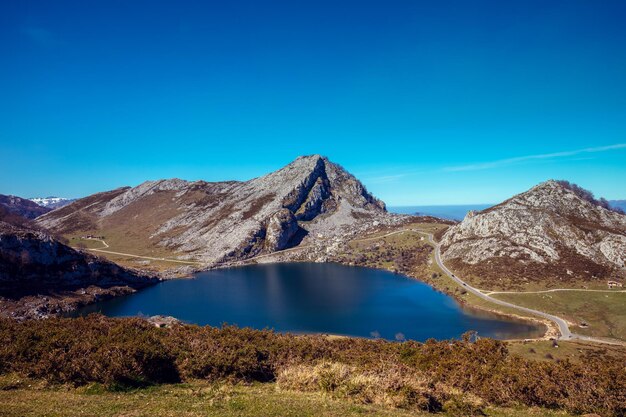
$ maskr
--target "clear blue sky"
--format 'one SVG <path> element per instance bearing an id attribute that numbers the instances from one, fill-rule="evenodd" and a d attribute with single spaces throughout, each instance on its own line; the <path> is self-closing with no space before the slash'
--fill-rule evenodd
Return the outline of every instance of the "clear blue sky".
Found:
<path id="1" fill-rule="evenodd" d="M 206 180 L 249 179 L 285 165 L 298 155 L 320 153 L 345 166 L 390 205 L 497 202 L 548 178 L 566 178 L 610 199 L 626 198 L 626 1 L 341 1 L 124 1 L 5 0 L 0 3 L 0 194 L 81 196 L 150 179 L 175 177 Z"/>

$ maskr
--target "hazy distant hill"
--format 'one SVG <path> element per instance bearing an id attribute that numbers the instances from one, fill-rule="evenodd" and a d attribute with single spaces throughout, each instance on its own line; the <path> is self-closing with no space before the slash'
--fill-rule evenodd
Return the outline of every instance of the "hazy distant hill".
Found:
<path id="1" fill-rule="evenodd" d="M 148 181 L 134 188 L 126 187 L 82 198 L 37 220 L 38 224 L 62 235 L 92 233 L 104 236 L 112 247 L 123 248 L 128 252 L 175 254 L 184 258 L 193 258 L 207 264 L 250 257 L 262 253 L 268 253 L 299 244 L 303 239 L 312 240 L 340 237 L 389 218 L 384 203 L 373 197 L 357 179 L 338 165 L 318 155 L 299 158 L 278 171 L 245 182 L 233 181 L 210 183 L 202 181 L 190 182 L 178 179 Z"/>
<path id="2" fill-rule="evenodd" d="M 65 206 L 76 200 L 75 199 L 71 199 L 59 197 L 46 197 L 44 198 L 31 198 L 30 200 L 43 207 L 48 207 L 46 208 L 54 209 Z"/>
<path id="3" fill-rule="evenodd" d="M 33 219 L 50 211 L 50 208 L 43 207 L 28 199 L 9 195 L 0 195 L 0 207 L 5 208 L 7 213 L 18 215 L 28 219 Z"/>
<path id="4" fill-rule="evenodd" d="M 491 208 L 480 212 L 470 213 L 461 223 L 450 228 L 442 239 L 443 256 L 446 262 L 461 274 L 477 278 L 484 289 L 509 285 L 518 286 L 531 281 L 548 285 L 554 285 L 568 281 L 600 282 L 610 278 L 623 279 L 626 272 L 626 215 L 604 208 L 601 201 L 597 201 L 574 186 L 555 181 L 548 181 Z"/>

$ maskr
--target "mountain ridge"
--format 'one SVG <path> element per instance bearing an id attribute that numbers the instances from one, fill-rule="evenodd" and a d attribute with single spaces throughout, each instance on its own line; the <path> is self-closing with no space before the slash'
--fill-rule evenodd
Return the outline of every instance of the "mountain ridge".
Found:
<path id="1" fill-rule="evenodd" d="M 4 195 L 0 194 L 0 207 L 4 208 L 7 213 L 17 215 L 31 220 L 48 212 L 52 209 L 43 207 L 28 199 L 10 195 Z"/>
<path id="2" fill-rule="evenodd" d="M 135 187 L 123 187 L 86 197 L 38 218 L 37 224 L 59 234 L 86 233 L 105 235 L 114 245 L 126 240 L 134 250 L 173 253 L 181 259 L 197 260 L 208 266 L 247 258 L 300 244 L 302 240 L 329 239 L 349 233 L 369 222 L 386 221 L 393 216 L 386 212 L 385 204 L 369 193 L 360 181 L 341 167 L 320 155 L 310 155 L 298 158 L 281 169 L 247 181 L 227 181 L 223 182 L 187 181 L 175 178 L 166 180 L 147 181 Z"/>
<path id="3" fill-rule="evenodd" d="M 50 196 L 48 197 L 41 197 L 29 198 L 29 200 L 39 205 L 40 206 L 52 209 L 60 208 L 76 200 L 74 199 L 60 197 Z"/>

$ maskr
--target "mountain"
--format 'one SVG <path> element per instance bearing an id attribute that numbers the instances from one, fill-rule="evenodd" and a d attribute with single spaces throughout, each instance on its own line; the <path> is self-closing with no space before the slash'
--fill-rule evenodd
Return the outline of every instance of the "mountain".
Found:
<path id="1" fill-rule="evenodd" d="M 566 286 L 563 282 L 585 284 L 602 282 L 608 278 L 624 279 L 626 271 L 626 215 L 604 208 L 604 200 L 596 201 L 592 194 L 568 182 L 550 180 L 493 207 L 479 212 L 470 212 L 461 223 L 450 228 L 444 235 L 441 242 L 443 259 L 454 270 L 482 288 L 522 288 L 523 284 L 532 283 L 543 286 Z"/>
<path id="2" fill-rule="evenodd" d="M 43 207 L 30 200 L 10 195 L 0 195 L 0 207 L 2 207 L 6 210 L 5 213 L 20 216 L 29 219 L 33 219 L 50 211 L 50 208 Z"/>
<path id="3" fill-rule="evenodd" d="M 319 155 L 300 157 L 278 171 L 247 181 L 206 182 L 202 181 L 190 182 L 178 179 L 148 181 L 136 187 L 125 187 L 80 199 L 37 219 L 37 224 L 59 234 L 69 236 L 92 234 L 103 236 L 112 249 L 134 254 L 150 254 L 197 260 L 206 266 L 229 261 L 245 259 L 263 253 L 269 253 L 297 245 L 330 240 L 355 233 L 359 230 L 383 222 L 392 217 L 386 211 L 384 203 L 372 196 L 358 180 L 338 165 Z"/>
<path id="4" fill-rule="evenodd" d="M 30 201 L 34 202 L 40 206 L 52 209 L 60 208 L 76 200 L 75 199 L 71 199 L 59 197 L 46 197 L 44 198 L 31 198 Z"/>
<path id="5" fill-rule="evenodd" d="M 72 310 L 66 305 L 71 298 L 68 294 L 74 295 L 73 301 L 90 302 L 102 296 L 124 293 L 156 282 L 156 278 L 148 277 L 95 256 L 72 249 L 43 231 L 34 229 L 27 226 L 0 221 L 0 315 L 9 315 L 15 317 L 44 317 L 51 313 L 59 313 L 63 310 Z"/>

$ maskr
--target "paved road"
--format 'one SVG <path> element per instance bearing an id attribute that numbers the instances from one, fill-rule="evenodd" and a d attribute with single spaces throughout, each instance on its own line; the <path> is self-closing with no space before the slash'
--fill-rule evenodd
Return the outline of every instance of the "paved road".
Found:
<path id="1" fill-rule="evenodd" d="M 567 340 L 573 338 L 566 321 L 558 317 L 541 311 L 519 306 L 514 304 L 491 297 L 490 296 L 471 286 L 452 273 L 443 263 L 441 259 L 440 248 L 440 244 L 435 242 L 432 234 L 427 234 L 429 240 L 435 248 L 435 260 L 440 269 L 449 277 L 463 287 L 467 291 L 485 300 L 499 305 L 516 309 L 535 315 L 545 318 L 557 324 L 561 335 L 560 339 Z"/>
<path id="2" fill-rule="evenodd" d="M 617 345 L 626 345 L 622 342 L 595 338 L 581 335 L 573 334 L 570 330 L 566 321 L 560 317 L 537 310 L 524 307 L 491 297 L 466 283 L 451 272 L 442 262 L 441 257 L 440 244 L 435 242 L 432 234 L 427 233 L 429 242 L 435 247 L 435 259 L 437 264 L 445 274 L 464 288 L 469 292 L 487 301 L 503 306 L 515 309 L 541 317 L 545 318 L 555 323 L 558 327 L 561 334 L 559 339 L 564 340 L 571 340 L 575 339 Z"/>

